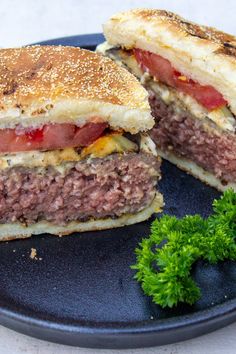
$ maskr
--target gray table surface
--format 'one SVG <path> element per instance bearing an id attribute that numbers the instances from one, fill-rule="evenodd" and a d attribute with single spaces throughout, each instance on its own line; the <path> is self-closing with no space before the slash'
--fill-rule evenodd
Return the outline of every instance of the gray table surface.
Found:
<path id="1" fill-rule="evenodd" d="M 171 10 L 200 23 L 215 26 L 226 31 L 236 34 L 235 14 L 236 10 L 236 0 L 230 0 L 225 1 L 219 0 L 159 0 L 147 1 L 130 0 L 126 1 L 104 0 L 99 1 L 91 0 L 40 0 L 36 1 L 30 0 L 0 0 L 0 47 L 7 47 L 18 46 L 51 38 L 87 33 L 101 32 L 101 24 L 114 13 L 131 8 L 144 7 L 161 8 Z M 156 348 L 121 351 L 106 350 L 94 350 L 68 347 L 42 341 L 22 335 L 0 326 L 0 354 L 20 354 L 24 353 L 33 354 L 83 354 L 107 352 L 117 354 L 121 352 L 147 354 L 185 354 L 236 353 L 236 323 L 210 334 L 184 342 Z"/>

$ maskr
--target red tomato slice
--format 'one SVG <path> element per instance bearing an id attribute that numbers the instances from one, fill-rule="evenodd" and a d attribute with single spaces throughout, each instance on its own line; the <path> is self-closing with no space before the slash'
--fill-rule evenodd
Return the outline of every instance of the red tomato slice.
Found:
<path id="1" fill-rule="evenodd" d="M 42 128 L 24 132 L 22 129 L 0 129 L 0 153 L 9 152 L 29 151 L 34 150 L 46 150 L 61 149 L 67 147 L 85 147 L 92 143 L 98 138 L 99 138 L 107 127 L 107 123 L 101 122 L 94 123 L 89 123 L 80 128 L 72 124 L 56 124 L 46 125 Z"/>
<path id="2" fill-rule="evenodd" d="M 74 146 L 87 146 L 89 145 L 100 137 L 107 126 L 107 124 L 105 123 L 88 123 L 87 125 L 77 130 L 77 131 L 74 137 Z"/>
<path id="3" fill-rule="evenodd" d="M 42 141 L 44 136 L 44 132 L 43 129 L 37 129 L 32 131 L 31 131 L 27 133 L 26 134 L 26 135 L 28 139 L 33 141 L 36 142 L 40 142 Z"/>
<path id="4" fill-rule="evenodd" d="M 0 144 L 3 152 L 8 151 L 9 147 L 11 147 L 12 142 L 14 142 L 15 138 L 15 134 L 13 129 L 2 129 L 4 130 L 0 130 Z"/>
<path id="5" fill-rule="evenodd" d="M 43 132 L 44 148 L 50 150 L 54 149 L 67 147 L 69 146 L 73 147 L 73 141 L 75 133 L 78 128 L 75 125 L 71 124 L 54 124 L 52 125 L 46 125 L 43 130 Z"/>
<path id="6" fill-rule="evenodd" d="M 208 85 L 204 86 L 186 77 L 179 72 L 174 69 L 171 64 L 168 60 L 156 54 L 138 49 L 134 49 L 134 53 L 135 57 L 143 71 L 149 71 L 149 73 L 160 81 L 181 91 L 191 96 L 195 99 L 202 105 L 210 111 L 214 109 L 218 108 L 227 104 L 227 102 L 219 92 L 213 87 Z"/>

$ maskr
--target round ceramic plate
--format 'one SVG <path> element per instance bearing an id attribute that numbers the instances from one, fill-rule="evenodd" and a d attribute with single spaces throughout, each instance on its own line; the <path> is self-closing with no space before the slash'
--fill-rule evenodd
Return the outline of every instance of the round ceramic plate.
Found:
<path id="1" fill-rule="evenodd" d="M 193 270 L 193 275 L 202 291 L 201 299 L 193 306 L 182 305 L 174 309 L 162 309 L 143 294 L 138 283 L 133 280 L 134 272 L 129 268 L 135 261 L 134 250 L 141 239 L 149 234 L 151 220 L 128 227 L 104 231 L 83 233 L 60 238 L 48 235 L 36 236 L 29 239 L 0 244 L 0 323 L 17 331 L 42 339 L 65 344 L 88 347 L 105 348 L 122 348 L 141 347 L 166 344 L 191 338 L 215 330 L 236 320 L 236 263 L 226 262 L 213 266 L 203 262 L 197 263 Z M 219 196 L 218 192 L 181 171 L 165 161 L 162 166 L 162 180 L 160 184 L 161 191 L 164 195 L 166 204 L 164 213 L 180 216 L 197 213 L 207 216 L 211 211 L 211 204 L 214 198 Z M 51 40 L 40 44 L 70 45 L 81 46 L 93 50 L 103 39 L 102 35 L 96 34 Z M 31 247 L 37 250 L 37 260 L 30 258 Z"/>

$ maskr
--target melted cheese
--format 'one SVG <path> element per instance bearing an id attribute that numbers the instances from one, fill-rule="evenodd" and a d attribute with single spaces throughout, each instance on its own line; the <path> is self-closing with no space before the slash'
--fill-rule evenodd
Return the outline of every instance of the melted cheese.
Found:
<path id="1" fill-rule="evenodd" d="M 222 108 L 216 109 L 210 112 L 209 112 L 203 107 L 194 99 L 190 96 L 176 90 L 168 87 L 159 83 L 155 82 L 153 80 L 148 82 L 148 86 L 156 93 L 161 97 L 164 102 L 168 105 L 173 103 L 177 109 L 184 110 L 188 110 L 195 117 L 201 120 L 209 119 L 216 124 L 216 126 L 223 130 L 227 130 L 231 132 L 235 132 L 236 123 L 235 119 L 227 108 Z"/>
<path id="2" fill-rule="evenodd" d="M 0 157 L 0 170 L 13 167 L 20 166 L 29 167 L 31 168 L 36 167 L 40 167 L 44 168 L 48 166 L 54 166 L 61 172 L 65 171 L 65 169 L 70 168 L 72 163 L 79 161 L 87 157 L 96 158 L 103 158 L 113 153 L 122 153 L 128 151 L 136 151 L 138 146 L 129 140 L 120 133 L 112 133 L 110 134 L 99 138 L 96 142 L 85 148 L 79 153 L 73 148 L 66 148 L 61 150 L 47 151 L 44 152 L 38 151 L 21 152 L 13 154 L 5 154 Z"/>
<path id="3" fill-rule="evenodd" d="M 115 134 L 111 134 L 108 136 L 104 136 L 96 140 L 94 143 L 83 149 L 81 156 L 83 158 L 89 155 L 94 158 L 95 157 L 102 158 L 111 154 L 115 152 L 118 153 L 122 153 L 125 151 L 136 151 L 138 146 L 120 134 L 118 133 L 113 133 Z"/>

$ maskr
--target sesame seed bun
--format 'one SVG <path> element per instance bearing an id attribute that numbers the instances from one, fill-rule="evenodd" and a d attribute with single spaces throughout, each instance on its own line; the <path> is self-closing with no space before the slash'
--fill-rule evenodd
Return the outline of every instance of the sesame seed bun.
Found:
<path id="1" fill-rule="evenodd" d="M 99 116 L 114 129 L 122 128 L 126 131 L 133 133 L 150 129 L 153 125 L 154 121 L 150 114 L 147 92 L 132 75 L 111 60 L 93 52 L 74 47 L 52 46 L 31 46 L 22 48 L 0 49 L 0 129 L 13 128 L 20 124 L 24 127 L 36 127 L 50 123 L 72 123 L 81 126 L 95 116 Z"/>

